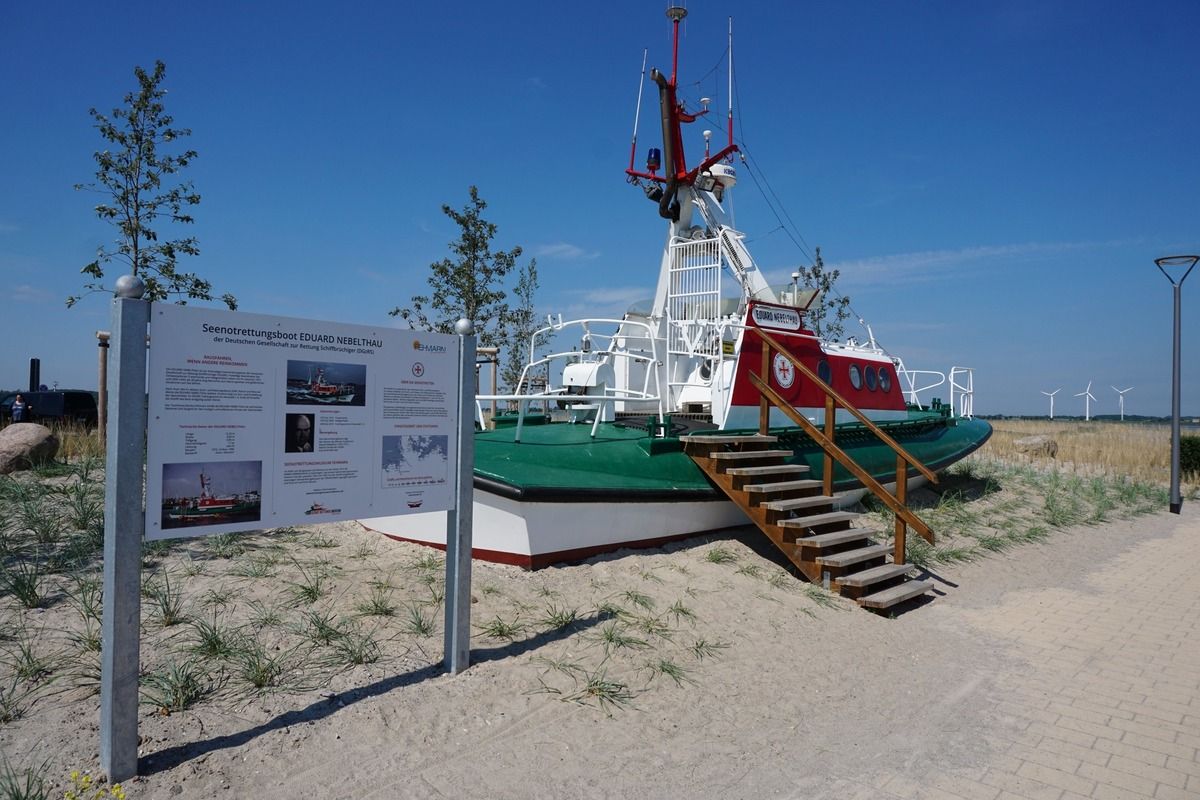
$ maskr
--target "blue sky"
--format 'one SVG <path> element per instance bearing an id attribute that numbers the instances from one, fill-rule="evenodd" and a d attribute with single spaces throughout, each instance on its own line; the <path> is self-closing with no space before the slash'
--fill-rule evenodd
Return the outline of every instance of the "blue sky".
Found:
<path id="1" fill-rule="evenodd" d="M 62 301 L 84 285 L 79 270 L 114 233 L 92 215 L 95 197 L 71 187 L 94 176 L 93 152 L 104 146 L 87 113 L 92 105 L 107 114 L 134 87 L 133 66 L 167 62 L 168 106 L 200 155 L 188 172 L 204 200 L 195 210 L 201 255 L 183 264 L 239 298 L 242 310 L 374 325 L 425 288 L 429 263 L 444 257 L 457 230 L 439 207 L 466 203 L 468 185 L 477 185 L 499 230 L 496 247 L 519 245 L 540 264 L 539 311 L 616 315 L 653 291 L 664 229 L 654 207 L 624 181 L 643 48 L 650 48 L 650 66 L 669 67 L 669 30 L 662 2 L 393 4 L 126 2 L 120 9 L 75 2 L 7 5 L 0 21 L 0 177 L 0 278 L 5 288 L 0 386 L 23 386 L 30 356 L 41 357 L 44 382 L 95 388 L 95 330 L 109 328 L 107 298 L 95 294 L 68 311 Z M 978 413 L 1045 413 L 1044 391 L 1060 387 L 1057 414 L 1083 413 L 1075 393 L 1094 380 L 1092 413 L 1116 413 L 1114 385 L 1136 387 L 1126 398 L 1126 413 L 1166 414 L 1170 408 L 1171 287 L 1152 263 L 1160 255 L 1200 252 L 1200 114 L 1194 32 L 1200 28 L 1200 4 L 1189 2 L 718 3 L 689 1 L 681 68 L 684 97 L 711 96 L 725 109 L 725 74 L 711 72 L 724 52 L 728 14 L 734 14 L 737 124 L 751 162 L 740 166 L 734 208 L 760 267 L 782 280 L 819 245 L 827 264 L 843 271 L 840 286 L 886 347 L 916 369 L 973 366 Z M 1184 288 L 1184 411 L 1200 414 L 1200 274 L 1193 274 Z M 748 173 L 768 183 L 806 246 L 798 250 Z M 638 158 L 659 139 L 649 90 L 643 104 Z M 688 154 L 698 152 L 702 128 L 724 129 L 719 119 L 692 127 Z"/>

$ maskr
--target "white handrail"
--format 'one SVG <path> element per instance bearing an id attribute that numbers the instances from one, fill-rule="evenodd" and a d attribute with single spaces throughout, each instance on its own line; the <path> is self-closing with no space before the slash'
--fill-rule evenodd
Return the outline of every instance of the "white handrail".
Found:
<path id="1" fill-rule="evenodd" d="M 949 378 L 951 391 L 950 402 L 952 412 L 956 412 L 961 417 L 969 419 L 973 417 L 973 368 L 955 366 L 951 368 Z M 962 380 L 965 375 L 965 383 L 958 383 Z M 956 391 L 958 403 L 956 407 Z"/>
<path id="2" fill-rule="evenodd" d="M 919 399 L 919 393 L 931 390 L 946 383 L 946 375 L 941 372 L 929 370 L 907 370 L 901 363 L 897 368 L 897 374 L 909 387 L 903 391 L 908 397 L 907 402 L 916 406 L 920 409 L 924 409 Z M 918 386 L 917 381 L 921 375 L 936 376 L 936 380 L 926 385 Z"/>
<path id="3" fill-rule="evenodd" d="M 522 370 L 514 394 L 475 395 L 476 407 L 481 429 L 486 427 L 482 405 L 483 401 L 507 401 L 517 403 L 516 441 L 520 441 L 525 417 L 531 405 L 540 399 L 548 407 L 551 400 L 577 405 L 591 405 L 597 408 L 591 434 L 596 435 L 601 417 L 600 408 L 607 404 L 625 401 L 656 403 L 659 422 L 664 420 L 664 412 L 658 373 L 658 354 L 654 331 L 650 324 L 637 321 L 600 318 L 583 318 L 564 322 L 561 317 L 556 321 L 549 319 L 550 324 L 531 335 L 530 355 L 534 354 L 536 343 L 542 335 L 574 326 L 582 327 L 585 350 L 558 351 L 530 361 Z M 642 390 L 605 387 L 603 394 L 571 394 L 565 387 L 551 388 L 538 392 L 522 392 L 532 370 L 559 361 L 574 363 L 584 359 L 597 363 L 611 362 L 618 358 L 647 365 Z M 649 350 L 629 351 L 615 341 L 631 337 L 630 328 L 638 339 L 638 329 L 644 332 L 644 338 L 649 344 Z M 594 331 L 594 325 L 615 325 L 616 329 L 612 334 Z"/>

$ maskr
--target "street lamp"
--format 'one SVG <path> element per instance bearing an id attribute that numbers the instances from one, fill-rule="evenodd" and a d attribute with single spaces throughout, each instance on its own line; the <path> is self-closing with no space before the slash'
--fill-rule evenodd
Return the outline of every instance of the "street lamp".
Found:
<path id="1" fill-rule="evenodd" d="M 1184 281 L 1195 265 L 1200 259 L 1200 255 L 1178 255 L 1155 259 L 1156 265 L 1173 286 L 1174 310 L 1172 388 L 1172 440 L 1170 506 L 1171 513 L 1179 514 L 1182 506 L 1182 500 L 1180 492 L 1180 375 L 1181 353 L 1181 288 Z M 1173 270 L 1176 274 L 1183 272 L 1177 281 L 1168 269 Z"/>

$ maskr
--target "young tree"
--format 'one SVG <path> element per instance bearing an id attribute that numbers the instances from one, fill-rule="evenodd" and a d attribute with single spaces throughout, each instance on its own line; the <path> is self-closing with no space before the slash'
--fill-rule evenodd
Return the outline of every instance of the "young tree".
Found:
<path id="1" fill-rule="evenodd" d="M 79 184 L 74 188 L 98 192 L 103 200 L 94 208 L 99 218 L 114 225 L 119 232 L 114 247 L 99 247 L 97 258 L 80 271 L 95 280 L 84 285 L 86 292 L 101 291 L 106 265 L 115 260 L 128 265 L 132 273 L 145 282 L 147 299 L 154 301 L 174 298 L 182 304 L 189 299 L 213 300 L 211 282 L 176 268 L 178 256 L 199 254 L 196 237 L 159 241 L 159 226 L 164 223 L 188 224 L 195 221 L 185 208 L 197 205 L 201 198 L 189 180 L 165 189 L 163 184 L 188 165 L 198 154 L 190 148 L 173 154 L 164 151 L 178 140 L 191 134 L 191 129 L 177 128 L 161 102 L 166 92 L 161 86 L 166 70 L 162 61 L 156 61 L 152 74 L 135 66 L 139 89 L 124 96 L 125 107 L 114 109 L 110 118 L 93 108 L 89 111 L 102 137 L 114 147 L 93 154 L 98 166 L 95 183 Z M 231 309 L 236 309 L 236 299 L 228 293 L 219 298 Z M 82 298 L 73 295 L 66 300 L 68 308 Z"/>
<path id="2" fill-rule="evenodd" d="M 516 306 L 511 309 L 508 316 L 509 330 L 507 345 L 503 355 L 503 365 L 501 371 L 501 380 L 510 392 L 514 392 L 523 370 L 530 360 L 539 343 L 534 343 L 531 351 L 532 338 L 538 327 L 534 303 L 534 298 L 538 285 L 536 260 L 532 260 L 527 266 L 519 270 L 518 281 L 513 291 L 517 301 Z"/>
<path id="3" fill-rule="evenodd" d="M 826 271 L 821 254 L 821 249 L 816 247 L 814 263 L 811 267 L 799 267 L 800 281 L 804 287 L 821 291 L 818 305 L 809 308 L 805 317 L 807 324 L 818 337 L 830 340 L 840 339 L 844 333 L 843 323 L 850 315 L 849 309 L 850 299 L 836 292 L 835 284 L 840 275 L 840 270 Z"/>
<path id="4" fill-rule="evenodd" d="M 431 273 L 428 279 L 432 294 L 413 296 L 409 308 L 395 307 L 388 314 L 403 318 L 413 328 L 452 334 L 454 324 L 460 317 L 473 321 L 480 346 L 497 347 L 506 345 L 509 310 L 503 285 L 524 250 L 518 246 L 508 251 L 491 252 L 491 244 L 498 226 L 483 219 L 481 213 L 487 206 L 475 186 L 469 186 L 470 200 L 460 211 L 443 204 L 442 209 L 461 229 L 460 237 L 449 245 L 454 256 L 431 264 Z"/>

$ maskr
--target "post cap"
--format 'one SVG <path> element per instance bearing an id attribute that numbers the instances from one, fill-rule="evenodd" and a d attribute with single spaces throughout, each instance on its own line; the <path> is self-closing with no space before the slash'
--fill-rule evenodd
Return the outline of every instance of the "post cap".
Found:
<path id="1" fill-rule="evenodd" d="M 131 274 L 126 274 L 117 278 L 114 287 L 114 296 L 124 299 L 141 299 L 145 292 L 145 284 L 138 276 Z"/>
<path id="2" fill-rule="evenodd" d="M 454 324 L 454 330 L 457 335 L 465 336 L 474 334 L 474 327 L 472 322 L 465 318 L 461 318 Z"/>

